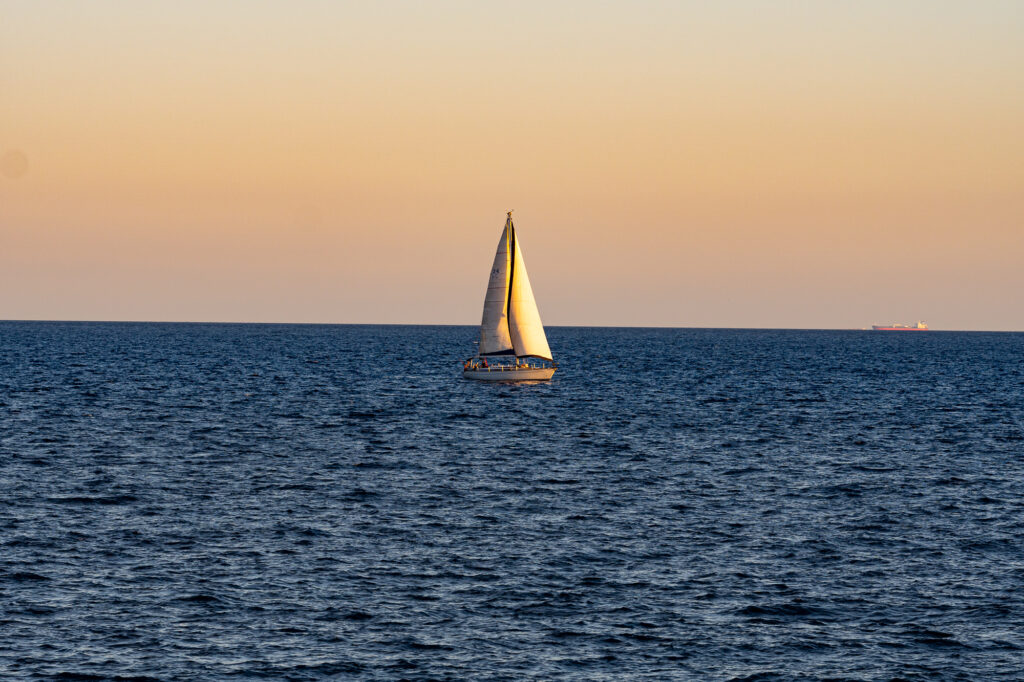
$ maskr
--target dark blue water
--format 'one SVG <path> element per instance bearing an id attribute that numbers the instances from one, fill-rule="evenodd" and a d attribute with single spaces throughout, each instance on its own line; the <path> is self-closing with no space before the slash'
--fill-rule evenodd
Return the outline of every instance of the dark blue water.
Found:
<path id="1" fill-rule="evenodd" d="M 472 352 L 476 329 L 466 327 L 0 323 L 0 672 L 18 678 L 201 680 L 214 679 L 377 679 L 1024 680 L 1024 334 L 607 329 L 553 328 L 548 333 L 561 368 L 549 384 L 499 385 L 463 381 L 459 363 Z"/>

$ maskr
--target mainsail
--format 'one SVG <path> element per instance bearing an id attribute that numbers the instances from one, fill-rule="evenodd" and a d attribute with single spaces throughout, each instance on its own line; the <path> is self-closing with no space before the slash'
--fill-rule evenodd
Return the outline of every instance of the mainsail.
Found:
<path id="1" fill-rule="evenodd" d="M 551 360 L 551 353 L 541 321 L 511 217 L 509 213 L 497 250 L 490 277 L 484 304 L 479 351 L 479 355 L 515 355 L 519 357 L 534 357 Z"/>
<path id="2" fill-rule="evenodd" d="M 479 355 L 510 355 L 514 353 L 509 331 L 507 315 L 508 309 L 507 305 L 510 273 L 511 251 L 509 244 L 511 237 L 511 220 L 510 215 L 499 242 L 490 274 L 483 310 L 480 340 L 478 349 Z"/>

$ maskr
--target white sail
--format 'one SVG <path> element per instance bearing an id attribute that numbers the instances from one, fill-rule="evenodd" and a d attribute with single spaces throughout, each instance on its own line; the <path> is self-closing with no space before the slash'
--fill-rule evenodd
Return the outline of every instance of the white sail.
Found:
<path id="1" fill-rule="evenodd" d="M 548 344 L 516 234 L 509 217 L 506 227 L 506 232 L 511 232 L 511 240 L 513 244 L 512 256 L 510 298 L 508 307 L 509 327 L 512 345 L 517 356 L 532 356 L 552 361 L 551 351 Z"/>
<path id="2" fill-rule="evenodd" d="M 499 242 L 489 278 L 483 309 L 480 338 L 478 349 L 479 355 L 505 354 L 513 354 L 513 347 L 509 332 L 508 317 L 508 296 L 511 254 L 510 243 L 512 236 L 511 216 L 509 216 Z"/>

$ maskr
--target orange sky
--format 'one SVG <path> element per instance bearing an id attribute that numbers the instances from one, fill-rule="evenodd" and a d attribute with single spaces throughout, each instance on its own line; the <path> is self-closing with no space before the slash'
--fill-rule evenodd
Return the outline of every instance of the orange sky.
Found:
<path id="1" fill-rule="evenodd" d="M 705 3 L 427 3 L 243 2 L 97 3 L 0 3 L 0 319 L 107 319 L 340 322 L 478 323 L 488 269 L 508 208 L 514 215 L 545 324 L 849 328 L 883 322 L 928 320 L 934 328 L 1024 329 L 1024 5 L 1014 2 L 809 3 L 761 2 Z"/>

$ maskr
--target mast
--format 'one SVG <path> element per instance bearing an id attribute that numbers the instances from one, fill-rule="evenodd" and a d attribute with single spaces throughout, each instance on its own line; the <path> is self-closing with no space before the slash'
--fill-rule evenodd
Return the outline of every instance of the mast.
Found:
<path id="1" fill-rule="evenodd" d="M 515 230 L 511 215 L 512 211 L 507 211 L 507 227 L 509 258 L 509 272 L 506 303 L 506 324 L 508 328 L 509 339 L 512 335 L 511 320 L 511 311 L 512 297 L 515 269 L 515 245 L 516 243 Z"/>

